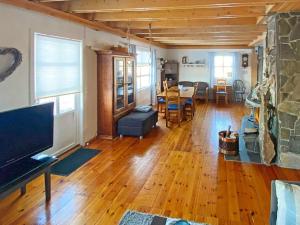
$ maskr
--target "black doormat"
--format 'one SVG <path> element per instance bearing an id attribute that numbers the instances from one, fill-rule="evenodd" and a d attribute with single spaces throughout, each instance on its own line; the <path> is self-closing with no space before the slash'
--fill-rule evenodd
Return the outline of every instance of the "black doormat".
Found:
<path id="1" fill-rule="evenodd" d="M 84 148 L 80 148 L 51 167 L 51 173 L 56 175 L 67 176 L 69 175 L 80 167 L 85 163 L 94 157 L 98 154 L 101 153 L 101 150 L 90 149 Z"/>

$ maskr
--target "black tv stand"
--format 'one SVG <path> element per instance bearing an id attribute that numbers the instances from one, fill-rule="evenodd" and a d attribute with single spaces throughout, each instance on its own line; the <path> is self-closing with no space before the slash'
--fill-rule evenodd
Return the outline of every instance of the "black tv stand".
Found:
<path id="1" fill-rule="evenodd" d="M 45 189 L 46 201 L 49 201 L 51 198 L 51 176 L 50 171 L 51 167 L 57 160 L 57 158 L 48 156 L 44 156 L 37 159 L 29 158 L 25 158 L 18 161 L 7 166 L 0 168 L 0 200 L 18 189 L 20 189 L 21 196 L 26 193 L 26 184 L 36 178 L 43 174 L 44 174 L 45 184 Z"/>

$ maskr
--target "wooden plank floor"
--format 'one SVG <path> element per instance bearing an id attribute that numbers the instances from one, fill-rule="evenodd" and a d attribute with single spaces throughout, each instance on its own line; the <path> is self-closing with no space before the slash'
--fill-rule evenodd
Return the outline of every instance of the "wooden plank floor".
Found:
<path id="1" fill-rule="evenodd" d="M 162 118 L 157 128 L 142 140 L 137 138 L 127 137 L 113 141 L 105 140 L 97 140 L 89 147 L 101 149 L 103 153 L 98 155 L 68 177 L 52 176 L 52 201 L 48 204 L 44 203 L 44 189 L 42 176 L 29 184 L 27 194 L 20 198 L 18 191 L 0 202 L 0 224 L 101 224 L 106 225 L 117 224 L 124 212 L 129 209 L 204 222 L 215 225 L 232 224 L 248 224 L 263 225 L 268 224 L 270 193 L 270 183 L 272 179 L 300 180 L 300 172 L 296 170 L 283 169 L 275 166 L 269 167 L 261 165 L 245 164 L 224 161 L 223 156 L 218 154 L 217 147 L 218 141 L 217 132 L 222 129 L 226 129 L 230 123 L 234 129 L 239 128 L 241 118 L 247 111 L 243 105 L 217 106 L 211 103 L 200 103 L 197 107 L 196 115 L 193 122 L 185 122 L 181 128 L 167 129 Z"/>

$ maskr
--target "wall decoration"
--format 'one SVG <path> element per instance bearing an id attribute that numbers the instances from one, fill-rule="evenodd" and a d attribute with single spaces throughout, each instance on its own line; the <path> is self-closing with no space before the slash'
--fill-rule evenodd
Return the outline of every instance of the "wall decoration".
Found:
<path id="1" fill-rule="evenodd" d="M 248 54 L 242 54 L 242 65 L 244 68 L 248 67 L 248 58 L 249 58 Z"/>
<path id="2" fill-rule="evenodd" d="M 10 76 L 21 63 L 22 61 L 22 55 L 20 51 L 14 48 L 1 48 L 0 46 L 0 82 L 4 81 L 6 78 Z"/>
<path id="3" fill-rule="evenodd" d="M 185 56 L 183 57 L 182 58 L 182 64 L 187 64 L 188 62 L 188 58 L 189 57 Z"/>

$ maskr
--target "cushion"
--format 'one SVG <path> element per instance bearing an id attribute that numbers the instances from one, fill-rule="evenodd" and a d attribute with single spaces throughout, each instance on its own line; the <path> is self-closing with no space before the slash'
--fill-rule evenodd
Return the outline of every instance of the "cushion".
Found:
<path id="1" fill-rule="evenodd" d="M 169 104 L 168 106 L 168 110 L 178 110 L 178 105 L 176 104 Z"/>
<path id="2" fill-rule="evenodd" d="M 223 91 L 217 91 L 216 94 L 225 94 L 226 96 L 227 92 Z"/>
<path id="3" fill-rule="evenodd" d="M 158 102 L 161 103 L 165 103 L 166 102 L 164 98 L 158 98 Z"/>
<path id="4" fill-rule="evenodd" d="M 194 99 L 190 98 L 186 100 L 185 103 L 185 104 L 189 104 L 192 105 L 193 104 L 193 100 Z"/>
<path id="5" fill-rule="evenodd" d="M 197 95 L 205 95 L 206 93 L 206 91 L 204 90 L 198 90 L 197 93 Z"/>
<path id="6" fill-rule="evenodd" d="M 286 183 L 285 182 L 276 180 L 275 182 L 277 199 L 278 204 L 277 219 L 276 224 L 279 225 L 300 225 L 300 186 L 294 184 Z"/>
<path id="7" fill-rule="evenodd" d="M 136 107 L 135 107 L 134 111 L 139 112 L 147 112 L 152 111 L 152 107 L 150 106 L 145 105 L 141 105 Z"/>

